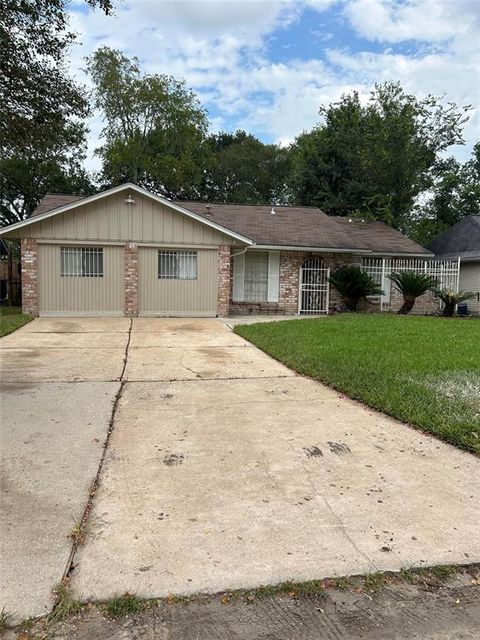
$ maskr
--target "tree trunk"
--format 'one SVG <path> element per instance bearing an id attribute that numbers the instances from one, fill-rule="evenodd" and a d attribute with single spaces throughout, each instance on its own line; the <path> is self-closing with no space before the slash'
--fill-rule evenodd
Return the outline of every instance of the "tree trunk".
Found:
<path id="1" fill-rule="evenodd" d="M 411 311 L 413 307 L 415 302 L 415 298 L 404 298 L 403 304 L 402 305 L 397 314 L 406 315 Z"/>
<path id="2" fill-rule="evenodd" d="M 455 309 L 455 303 L 450 302 L 446 302 L 444 307 L 442 316 L 447 317 L 453 317 Z"/>
<path id="3" fill-rule="evenodd" d="M 358 303 L 360 301 L 357 299 L 345 299 L 345 305 L 348 311 L 355 312 L 356 312 Z"/>

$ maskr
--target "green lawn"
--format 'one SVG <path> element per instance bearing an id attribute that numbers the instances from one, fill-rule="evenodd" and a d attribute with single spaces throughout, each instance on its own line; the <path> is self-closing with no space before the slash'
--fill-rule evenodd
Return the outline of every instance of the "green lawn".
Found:
<path id="1" fill-rule="evenodd" d="M 1 305 L 0 308 L 0 338 L 11 333 L 32 320 L 32 316 L 28 315 L 22 313 L 20 308 Z"/>
<path id="2" fill-rule="evenodd" d="M 235 331 L 272 356 L 298 372 L 319 380 L 371 406 L 467 450 L 480 452 L 480 321 L 473 319 L 452 319 L 365 314 L 343 314 L 326 318 L 277 322 L 237 326 Z"/>

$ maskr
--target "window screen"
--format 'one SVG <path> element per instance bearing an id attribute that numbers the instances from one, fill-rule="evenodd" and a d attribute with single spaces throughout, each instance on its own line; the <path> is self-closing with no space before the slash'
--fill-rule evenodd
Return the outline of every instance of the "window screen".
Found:
<path id="1" fill-rule="evenodd" d="M 246 252 L 245 257 L 244 295 L 245 302 L 266 302 L 268 298 L 268 252 Z"/>
<path id="2" fill-rule="evenodd" d="M 78 247 L 61 247 L 61 277 L 103 277 L 103 248 Z"/>
<path id="3" fill-rule="evenodd" d="M 164 279 L 197 280 L 197 252 L 193 251 L 158 251 L 158 279 Z"/>

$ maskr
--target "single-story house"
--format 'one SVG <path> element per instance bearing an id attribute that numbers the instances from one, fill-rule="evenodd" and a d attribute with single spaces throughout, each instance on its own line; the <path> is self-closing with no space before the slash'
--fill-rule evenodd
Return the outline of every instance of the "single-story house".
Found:
<path id="1" fill-rule="evenodd" d="M 437 260 L 450 260 L 460 258 L 459 283 L 459 290 L 473 292 L 476 296 L 467 302 L 469 312 L 474 315 L 480 315 L 480 215 L 469 215 L 441 234 L 428 245 L 429 250 L 433 252 Z"/>
<path id="2" fill-rule="evenodd" d="M 329 271 L 342 264 L 360 264 L 382 283 L 385 293 L 381 300 L 372 300 L 383 308 L 395 309 L 402 301 L 385 277 L 385 263 L 392 268 L 425 268 L 433 254 L 384 223 L 328 216 L 317 208 L 303 207 L 233 205 L 171 201 L 132 184 L 125 184 L 91 196 L 47 195 L 29 218 L 0 230 L 0 235 L 21 241 L 23 312 L 44 316 L 225 316 L 231 313 L 327 313 L 340 303 L 339 298 L 328 282 Z M 426 309 L 433 310 L 438 303 L 425 296 Z"/>

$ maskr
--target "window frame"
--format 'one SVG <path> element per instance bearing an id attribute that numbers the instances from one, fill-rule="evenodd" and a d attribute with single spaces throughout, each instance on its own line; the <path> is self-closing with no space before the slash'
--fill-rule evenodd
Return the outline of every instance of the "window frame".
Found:
<path id="1" fill-rule="evenodd" d="M 244 272 L 244 303 L 264 303 L 268 302 L 269 292 L 269 251 L 247 252 L 245 253 Z M 265 257 L 264 265 L 266 268 L 265 274 L 262 274 L 262 280 L 265 281 L 260 283 L 265 287 L 265 294 L 260 298 L 255 296 L 251 293 L 247 296 L 247 265 L 253 263 L 261 255 L 263 259 Z M 252 284 L 252 282 L 248 282 L 248 286 Z"/>
<path id="2" fill-rule="evenodd" d="M 104 278 L 104 256 L 103 247 L 75 246 L 60 246 L 60 278 Z"/>
<path id="3" fill-rule="evenodd" d="M 164 249 L 159 249 L 157 253 L 157 280 L 193 281 L 198 280 L 198 251 L 194 250 Z M 180 274 L 182 257 L 186 261 L 182 267 L 188 266 L 191 268 L 186 270 L 184 274 Z M 167 273 L 170 269 L 172 273 Z M 188 261 L 192 260 L 191 265 Z M 171 270 L 172 265 L 173 269 Z"/>

